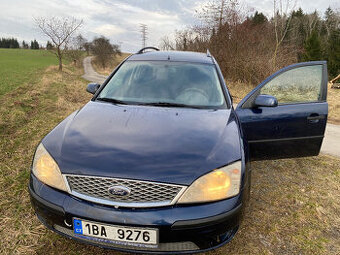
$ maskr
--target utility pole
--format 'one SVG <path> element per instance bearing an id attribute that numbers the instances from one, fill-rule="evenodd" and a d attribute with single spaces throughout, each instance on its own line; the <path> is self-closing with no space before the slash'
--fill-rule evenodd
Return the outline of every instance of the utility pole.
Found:
<path id="1" fill-rule="evenodd" d="M 219 30 L 221 30 L 223 21 L 224 10 L 225 2 L 227 1 L 223 0 L 221 2 L 221 6 L 219 12 L 220 16 L 219 17 Z"/>
<path id="2" fill-rule="evenodd" d="M 146 41 L 148 38 L 147 39 L 148 31 L 147 33 L 148 28 L 146 24 L 140 24 L 140 29 L 142 41 L 142 47 L 145 48 L 146 46 Z"/>

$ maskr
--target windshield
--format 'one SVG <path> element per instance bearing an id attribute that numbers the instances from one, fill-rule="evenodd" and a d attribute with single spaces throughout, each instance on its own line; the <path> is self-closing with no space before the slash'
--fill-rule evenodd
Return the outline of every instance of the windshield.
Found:
<path id="1" fill-rule="evenodd" d="M 124 103 L 166 106 L 195 106 L 201 108 L 206 108 L 219 107 L 224 105 L 224 98 L 219 79 L 214 65 L 182 62 L 158 61 L 127 61 L 121 66 L 101 92 L 96 100 L 101 100 L 110 101 L 118 103 Z"/>

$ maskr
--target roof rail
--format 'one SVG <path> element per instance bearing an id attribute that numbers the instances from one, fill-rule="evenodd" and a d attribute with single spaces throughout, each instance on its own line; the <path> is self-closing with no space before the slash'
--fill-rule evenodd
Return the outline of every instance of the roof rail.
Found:
<path id="1" fill-rule="evenodd" d="M 157 51 L 159 51 L 159 49 L 155 47 L 145 47 L 141 49 L 137 52 L 137 54 L 141 54 L 145 52 L 145 50 L 150 49 Z"/>
<path id="2" fill-rule="evenodd" d="M 208 48 L 207 50 L 207 54 L 206 52 L 207 57 L 212 57 L 210 52 Z"/>

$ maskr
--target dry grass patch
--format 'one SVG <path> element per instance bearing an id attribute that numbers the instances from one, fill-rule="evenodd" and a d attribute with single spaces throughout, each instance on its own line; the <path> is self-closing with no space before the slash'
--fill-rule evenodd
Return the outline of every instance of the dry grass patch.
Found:
<path id="1" fill-rule="evenodd" d="M 328 96 L 327 100 L 329 104 L 329 110 L 328 121 L 331 123 L 340 125 L 340 89 L 329 88 L 328 91 Z"/>
<path id="2" fill-rule="evenodd" d="M 232 96 L 234 105 L 235 104 L 238 104 L 255 86 L 249 83 L 244 83 L 240 81 L 230 81 L 226 80 L 226 84 Z"/>

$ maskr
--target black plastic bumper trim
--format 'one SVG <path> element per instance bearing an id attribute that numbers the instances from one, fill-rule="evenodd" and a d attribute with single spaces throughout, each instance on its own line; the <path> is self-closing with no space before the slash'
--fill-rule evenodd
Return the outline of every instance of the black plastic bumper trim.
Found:
<path id="1" fill-rule="evenodd" d="M 171 254 L 175 255 L 182 254 L 191 254 L 202 253 L 217 249 L 218 248 L 230 242 L 233 238 L 238 230 L 238 226 L 234 228 L 232 233 L 227 239 L 215 246 L 210 247 L 205 249 L 186 251 L 161 251 L 137 250 L 126 248 L 117 248 L 106 246 L 104 245 L 106 244 L 97 244 L 89 242 L 87 242 L 85 238 L 84 240 L 70 236 L 64 233 L 59 231 L 52 227 L 48 225 L 42 221 L 42 222 L 46 227 L 54 232 L 63 236 L 67 238 L 78 242 L 84 244 L 102 248 L 107 250 L 111 250 L 128 253 L 137 254 L 158 254 L 167 255 Z"/>
<path id="2" fill-rule="evenodd" d="M 320 135 L 316 136 L 312 136 L 298 137 L 286 138 L 268 139 L 250 140 L 249 139 L 248 143 L 257 143 L 274 142 L 291 141 L 299 140 L 310 139 L 317 139 L 324 138 L 324 135 Z"/>
<path id="3" fill-rule="evenodd" d="M 45 200 L 36 194 L 29 185 L 28 188 L 30 196 L 36 201 L 40 203 L 42 205 L 48 209 L 52 209 L 56 212 L 55 213 L 59 214 L 63 216 L 65 215 L 65 212 L 63 208 L 59 206 Z"/>
<path id="4" fill-rule="evenodd" d="M 235 216 L 240 213 L 242 208 L 242 203 L 235 208 L 225 213 L 210 217 L 202 218 L 201 219 L 185 220 L 176 221 L 176 222 L 172 224 L 171 229 L 175 230 L 180 229 L 188 229 L 195 228 L 204 227 L 220 223 L 226 220 L 231 217 Z"/>

